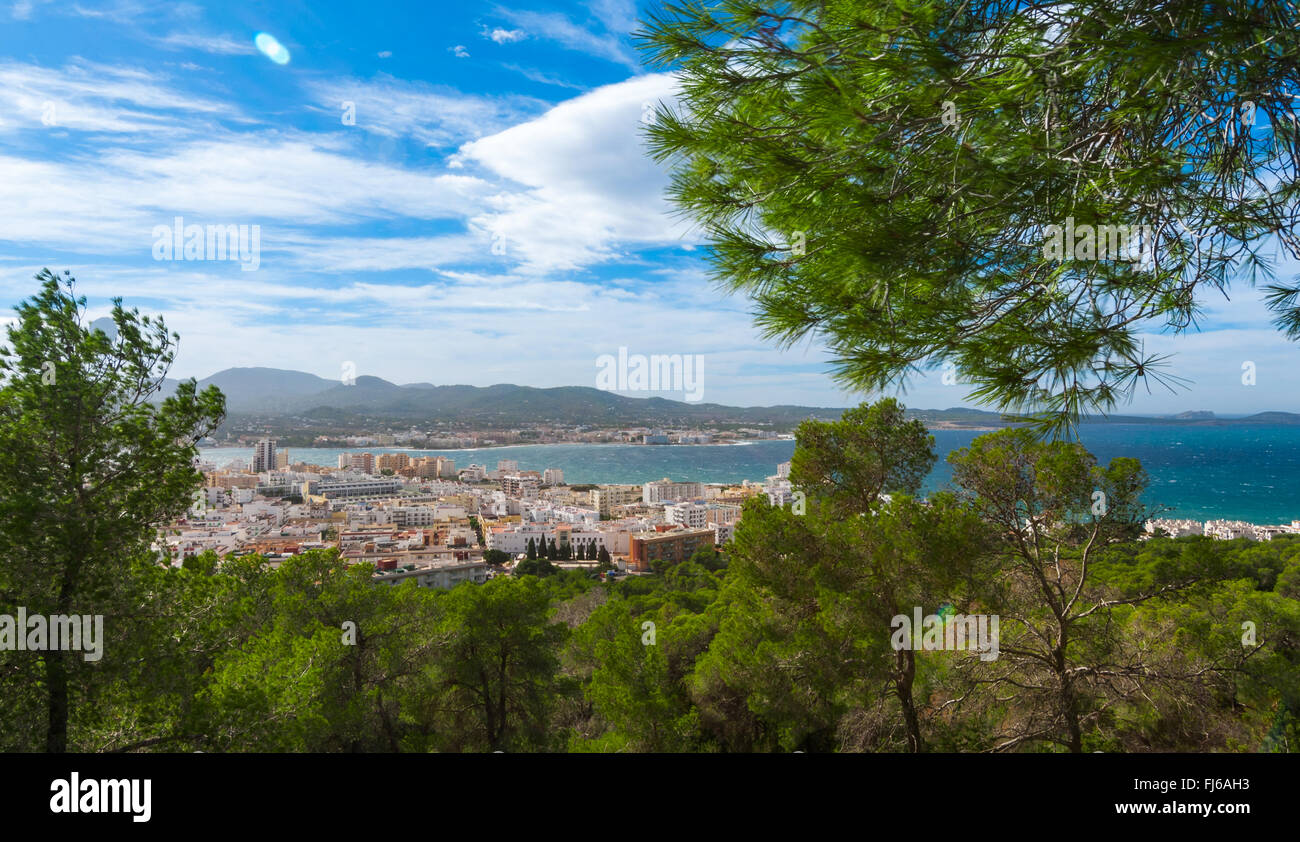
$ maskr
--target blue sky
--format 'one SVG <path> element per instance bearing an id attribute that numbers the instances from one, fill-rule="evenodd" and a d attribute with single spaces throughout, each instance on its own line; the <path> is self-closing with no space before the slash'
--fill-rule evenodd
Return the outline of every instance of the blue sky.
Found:
<path id="1" fill-rule="evenodd" d="M 833 384 L 824 351 L 814 342 L 781 352 L 757 337 L 747 300 L 718 293 L 705 277 L 696 236 L 663 202 L 664 173 L 643 154 L 641 118 L 648 104 L 672 100 L 672 79 L 643 70 L 630 38 L 639 9 L 625 0 L 557 3 L 334 2 L 216 3 L 0 1 L 0 303 L 7 309 L 34 291 L 32 276 L 42 266 L 73 271 L 97 316 L 115 294 L 145 312 L 161 313 L 182 338 L 173 375 L 201 377 L 230 366 L 274 366 L 339 377 L 344 364 L 394 382 L 595 386 L 596 359 L 626 345 L 632 354 L 703 354 L 705 401 L 744 405 L 791 403 L 842 407 L 865 399 Z M 1194 382 L 1179 394 L 1141 395 L 1128 412 L 1300 410 L 1298 350 L 1272 330 L 1257 293 L 1243 286 L 1230 301 L 1209 301 L 1198 335 L 1147 337 L 1147 350 L 1178 353 L 1172 372 Z M 238 262 L 154 260 L 155 228 L 181 216 L 187 224 L 260 225 L 260 255 L 256 271 L 242 271 Z M 926 408 L 968 404 L 961 386 L 943 386 L 938 373 L 912 386 L 904 402 Z M 269 33 L 288 53 L 279 64 L 253 46 L 257 33 Z M 1241 384 L 1245 361 L 1255 363 L 1256 386 Z"/>

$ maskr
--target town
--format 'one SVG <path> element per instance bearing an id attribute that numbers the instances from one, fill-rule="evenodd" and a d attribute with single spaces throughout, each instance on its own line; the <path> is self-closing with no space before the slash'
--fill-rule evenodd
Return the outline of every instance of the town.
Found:
<path id="1" fill-rule="evenodd" d="M 520 470 L 516 460 L 498 460 L 495 469 L 473 463 L 459 469 L 450 457 L 345 451 L 333 467 L 291 461 L 290 450 L 278 448 L 276 439 L 258 440 L 248 462 L 238 460 L 223 467 L 198 461 L 206 482 L 183 517 L 160 527 L 155 549 L 174 565 L 210 550 L 222 557 L 260 554 L 274 567 L 288 557 L 313 549 L 335 548 L 346 561 L 373 563 L 376 582 L 398 584 L 412 578 L 421 586 L 446 589 L 465 581 L 482 583 L 528 559 L 546 559 L 563 569 L 586 569 L 607 579 L 651 572 L 656 562 L 683 562 L 703 547 L 723 548 L 730 541 L 745 500 L 761 494 L 774 506 L 795 502 L 787 461 L 762 483 L 745 481 L 738 485 L 657 479 L 638 484 L 566 485 L 562 469 Z M 1267 541 L 1279 534 L 1300 534 L 1300 519 L 1285 525 L 1259 525 L 1240 521 L 1161 518 L 1145 521 L 1145 537 L 1204 535 L 1215 539 Z"/>
<path id="2" fill-rule="evenodd" d="M 1289 534 L 1300 534 L 1300 520 L 1293 520 L 1287 525 L 1260 525 L 1242 521 L 1217 519 L 1207 520 L 1203 522 L 1191 519 L 1174 519 L 1166 518 L 1146 521 L 1144 528 L 1148 537 L 1160 534 L 1174 538 L 1196 535 L 1203 535 L 1219 540 L 1231 540 L 1241 538 L 1258 541 L 1268 541 L 1278 535 Z"/>
<path id="3" fill-rule="evenodd" d="M 398 584 L 413 578 L 420 586 L 446 589 L 467 581 L 482 583 L 528 559 L 545 558 L 561 569 L 586 569 L 607 579 L 651 572 L 657 562 L 683 562 L 703 548 L 720 548 L 729 543 L 746 499 L 762 494 L 775 506 L 796 502 L 787 461 L 762 483 L 745 481 L 738 485 L 674 481 L 667 478 L 626 485 L 567 486 L 561 469 L 520 470 L 516 460 L 499 460 L 494 470 L 475 463 L 459 469 L 451 458 L 393 453 L 347 452 L 339 455 L 337 468 L 291 461 L 290 453 L 269 438 L 258 442 L 249 460 L 220 467 L 199 461 L 205 480 L 183 517 L 160 527 L 155 549 L 174 565 L 211 550 L 221 557 L 260 554 L 274 567 L 287 558 L 312 549 L 335 548 L 347 562 L 374 564 L 377 583 Z"/>

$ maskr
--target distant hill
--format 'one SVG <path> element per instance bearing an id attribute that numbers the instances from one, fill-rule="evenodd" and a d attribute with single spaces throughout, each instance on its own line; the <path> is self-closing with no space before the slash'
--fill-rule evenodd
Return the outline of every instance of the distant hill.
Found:
<path id="1" fill-rule="evenodd" d="M 658 397 L 633 398 L 589 387 L 538 388 L 508 384 L 480 387 L 465 385 L 435 385 L 425 382 L 398 385 L 377 377 L 361 376 L 351 385 L 299 371 L 257 367 L 226 369 L 197 382 L 200 388 L 215 384 L 226 396 L 228 413 L 233 416 L 291 417 L 306 422 L 326 422 L 332 424 L 458 422 L 497 427 L 552 423 L 606 426 L 670 426 L 763 424 L 790 427 L 807 418 L 830 420 L 840 417 L 844 409 L 790 405 L 743 407 L 676 401 Z M 1223 425 L 1256 424 L 1300 424 L 1300 413 L 1264 412 L 1244 418 L 1223 419 L 1207 411 L 1191 411 L 1172 416 L 1089 416 L 1083 423 Z M 1004 427 L 1014 422 L 997 412 L 961 407 L 942 409 L 908 409 L 908 416 L 921 419 L 929 425 L 962 428 Z M 172 393 L 177 381 L 166 381 L 163 395 Z"/>
<path id="2" fill-rule="evenodd" d="M 510 426 L 536 423 L 665 426 L 708 423 L 793 425 L 808 417 L 838 419 L 843 409 L 784 405 L 746 408 L 668 400 L 660 397 L 632 398 L 589 387 L 534 388 L 504 383 L 485 387 L 420 383 L 398 385 L 377 377 L 360 376 L 350 385 L 297 371 L 263 368 L 232 368 L 198 381 L 199 389 L 215 384 L 226 396 L 230 415 L 289 416 L 334 424 L 382 420 L 404 423 L 439 421 L 475 423 L 487 426 Z M 163 394 L 171 394 L 177 381 L 167 381 Z"/>

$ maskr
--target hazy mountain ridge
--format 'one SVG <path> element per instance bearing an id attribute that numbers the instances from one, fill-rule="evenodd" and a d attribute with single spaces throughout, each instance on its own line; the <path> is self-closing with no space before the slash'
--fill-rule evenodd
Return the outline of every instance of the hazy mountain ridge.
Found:
<path id="1" fill-rule="evenodd" d="M 383 419 L 401 422 L 440 420 L 502 425 L 549 422 L 575 424 L 614 425 L 791 424 L 807 418 L 838 419 L 844 408 L 812 407 L 785 404 L 762 407 L 735 407 L 712 403 L 691 403 L 658 397 L 634 398 L 590 387 L 574 386 L 542 388 L 504 384 L 481 387 L 466 385 L 436 385 L 426 382 L 398 385 L 374 376 L 358 376 L 352 386 L 300 371 L 258 367 L 226 369 L 198 381 L 199 389 L 215 384 L 226 396 L 229 415 L 292 416 L 336 422 Z M 1088 416 L 1083 423 L 1223 425 L 1254 424 L 1300 424 L 1300 414 L 1275 411 L 1258 413 L 1242 418 L 1221 418 L 1209 411 L 1191 411 L 1169 416 Z M 909 409 L 908 414 L 932 424 L 973 427 L 1002 427 L 1014 423 L 998 412 L 961 407 L 942 409 Z M 163 396 L 172 393 L 178 380 L 164 382 Z"/>

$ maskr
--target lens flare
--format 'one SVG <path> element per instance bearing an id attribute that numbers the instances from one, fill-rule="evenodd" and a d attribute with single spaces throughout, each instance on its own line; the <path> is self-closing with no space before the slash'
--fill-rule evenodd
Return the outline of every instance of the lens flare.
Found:
<path id="1" fill-rule="evenodd" d="M 257 49 L 277 64 L 282 65 L 287 64 L 290 59 L 289 51 L 272 35 L 265 33 L 257 33 L 253 41 Z"/>

